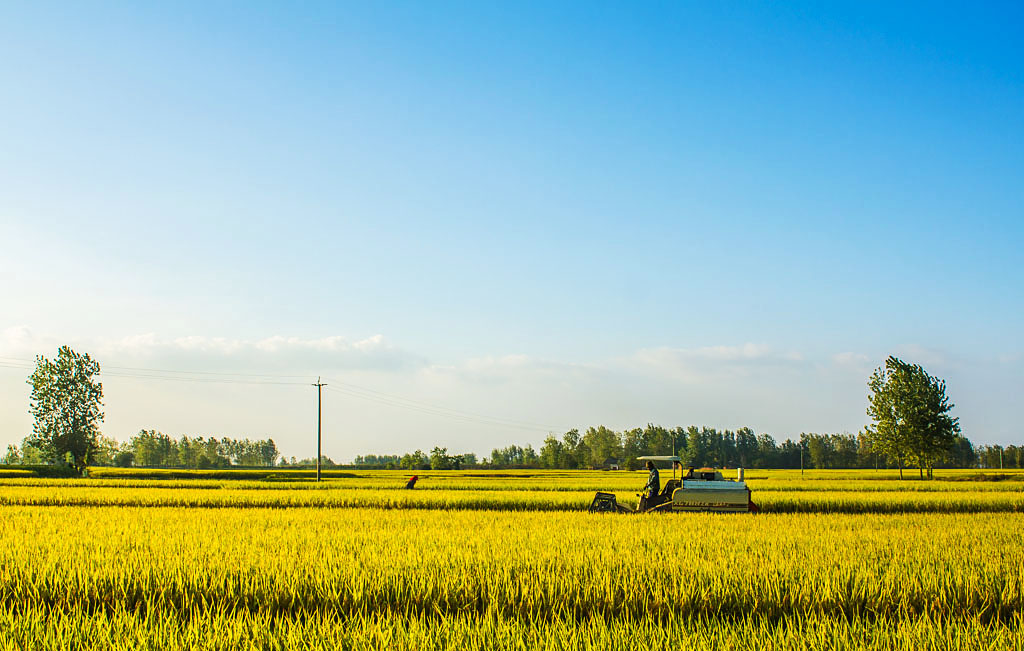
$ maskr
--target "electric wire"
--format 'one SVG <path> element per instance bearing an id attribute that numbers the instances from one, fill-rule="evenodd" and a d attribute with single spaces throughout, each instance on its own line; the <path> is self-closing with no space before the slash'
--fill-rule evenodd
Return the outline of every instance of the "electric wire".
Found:
<path id="1" fill-rule="evenodd" d="M 560 431 L 564 429 L 534 422 L 498 417 L 446 407 L 375 390 L 336 379 L 323 378 L 328 381 L 327 391 L 381 405 L 471 424 L 511 428 L 532 431 Z M 139 367 L 106 365 L 100 372 L 101 377 L 208 384 L 261 385 L 276 386 L 306 386 L 308 382 L 295 379 L 310 377 L 303 375 L 285 375 L 262 373 L 223 372 L 211 371 L 185 371 Z M 30 360 L 0 356 L 0 368 L 27 370 L 34 368 L 35 360 Z"/>
<path id="2" fill-rule="evenodd" d="M 346 389 L 335 388 L 329 385 L 325 387 L 327 391 L 372 402 L 390 407 L 403 409 L 427 415 L 442 417 L 469 424 L 483 425 L 510 428 L 531 431 L 539 431 L 552 432 L 558 428 L 518 424 L 488 417 L 476 417 L 445 412 L 429 408 L 406 404 L 380 397 L 362 394 Z"/>
<path id="3" fill-rule="evenodd" d="M 330 384 L 336 388 L 340 385 L 354 391 L 362 392 L 385 399 L 407 404 L 414 407 L 426 408 L 459 416 L 473 418 L 481 418 L 489 421 L 500 422 L 532 429 L 553 430 L 560 430 L 561 428 L 546 424 L 502 417 L 489 416 L 485 414 L 476 413 L 424 402 L 359 386 L 335 379 L 324 377 Z"/>

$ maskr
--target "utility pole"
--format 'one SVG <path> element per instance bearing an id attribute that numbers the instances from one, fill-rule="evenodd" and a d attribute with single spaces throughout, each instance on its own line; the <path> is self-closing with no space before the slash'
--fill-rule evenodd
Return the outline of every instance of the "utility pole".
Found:
<path id="1" fill-rule="evenodd" d="M 326 384 L 321 382 L 321 379 L 318 375 L 318 381 L 311 386 L 316 386 L 318 390 L 318 408 L 317 431 L 317 445 L 316 468 L 316 481 L 320 483 L 321 477 L 321 417 L 322 411 L 321 407 L 322 403 L 321 399 L 322 391 L 322 387 L 327 386 Z"/>

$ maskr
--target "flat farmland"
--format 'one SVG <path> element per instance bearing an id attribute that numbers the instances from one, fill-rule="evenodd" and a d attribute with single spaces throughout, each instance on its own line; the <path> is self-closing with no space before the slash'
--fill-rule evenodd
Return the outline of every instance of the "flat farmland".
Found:
<path id="1" fill-rule="evenodd" d="M 610 490 L 629 503 L 644 481 L 644 473 L 507 471 L 422 472 L 415 491 L 400 490 L 408 472 L 330 472 L 319 486 L 302 473 L 222 474 L 93 469 L 90 479 L 0 478 L 0 648 L 302 649 L 453 648 L 483 649 L 790 648 L 1024 648 L 1024 475 L 1008 472 L 947 471 L 933 481 L 899 480 L 889 471 L 748 471 L 747 478 L 763 511 L 757 515 L 672 514 L 635 516 L 585 513 L 594 490 Z"/>
<path id="2" fill-rule="evenodd" d="M 89 479 L 0 478 L 0 506 L 115 506 L 213 508 L 364 508 L 410 510 L 586 511 L 596 490 L 615 493 L 620 501 L 634 506 L 647 474 L 639 472 L 561 471 L 417 471 L 420 479 L 414 491 L 402 488 L 411 473 L 394 471 L 337 471 L 325 474 L 323 482 L 315 483 L 308 471 L 238 471 L 234 480 L 231 471 L 209 472 L 95 469 Z M 999 513 L 1024 512 L 1024 471 L 989 472 L 948 471 L 932 481 L 899 480 L 895 471 L 751 471 L 745 477 L 763 513 Z"/>

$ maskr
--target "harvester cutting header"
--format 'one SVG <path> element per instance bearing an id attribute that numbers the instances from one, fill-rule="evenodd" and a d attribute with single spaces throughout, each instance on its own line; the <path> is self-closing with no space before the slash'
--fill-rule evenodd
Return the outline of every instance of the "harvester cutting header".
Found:
<path id="1" fill-rule="evenodd" d="M 676 476 L 676 468 L 682 468 L 679 456 L 641 456 L 639 460 L 648 462 L 648 468 L 652 469 L 651 478 L 635 510 L 618 503 L 615 495 L 611 493 L 597 492 L 590 507 L 590 512 L 610 512 L 633 513 L 656 512 L 710 512 L 733 513 L 757 512 L 759 508 L 751 501 L 751 493 L 744 480 L 744 469 L 738 468 L 736 481 L 725 479 L 720 471 L 712 468 L 688 468 L 678 480 Z M 655 462 L 672 462 L 673 476 L 659 492 L 657 485 L 658 475 Z"/>

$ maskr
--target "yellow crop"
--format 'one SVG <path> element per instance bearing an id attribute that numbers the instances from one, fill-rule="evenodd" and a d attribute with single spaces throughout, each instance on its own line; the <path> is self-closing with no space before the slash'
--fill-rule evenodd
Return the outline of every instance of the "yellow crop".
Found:
<path id="1" fill-rule="evenodd" d="M 394 490 L 401 473 L 368 473 L 316 483 L 190 480 L 138 480 L 129 475 L 91 480 L 4 480 L 0 486 L 0 649 L 138 649 L 433 649 L 649 649 L 1024 648 L 1024 518 L 1018 481 L 984 482 L 984 490 L 968 490 L 972 482 L 932 482 L 929 490 L 911 490 L 908 483 L 878 480 L 888 491 L 855 477 L 812 478 L 766 473 L 753 497 L 767 509 L 760 515 L 675 514 L 636 516 L 583 513 L 591 495 L 577 486 L 611 486 L 626 500 L 642 475 L 634 473 L 534 473 L 494 478 L 457 473 L 423 477 L 423 490 Z"/>

